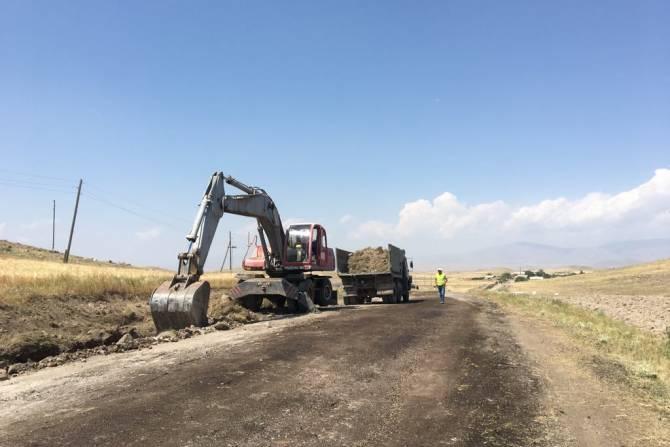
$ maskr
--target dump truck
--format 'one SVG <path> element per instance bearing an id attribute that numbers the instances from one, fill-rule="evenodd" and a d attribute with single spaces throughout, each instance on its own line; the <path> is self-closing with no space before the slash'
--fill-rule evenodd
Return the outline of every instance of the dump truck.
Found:
<path id="1" fill-rule="evenodd" d="M 395 303 L 408 302 L 410 298 L 410 293 L 412 286 L 412 277 L 409 269 L 413 267 L 412 262 L 408 263 L 404 250 L 388 243 L 388 270 L 368 273 L 350 273 L 349 260 L 352 252 L 336 248 L 336 260 L 337 272 L 342 282 L 343 290 L 343 301 L 345 305 L 369 303 L 375 297 L 381 297 L 384 303 Z"/>

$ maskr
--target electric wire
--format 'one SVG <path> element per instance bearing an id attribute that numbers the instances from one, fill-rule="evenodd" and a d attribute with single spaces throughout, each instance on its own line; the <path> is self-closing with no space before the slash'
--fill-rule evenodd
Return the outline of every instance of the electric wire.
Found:
<path id="1" fill-rule="evenodd" d="M 39 174 L 29 173 L 12 170 L 4 168 L 0 168 L 0 172 L 3 172 L 19 176 L 35 178 L 39 178 L 53 180 L 70 183 L 72 179 L 67 179 L 60 177 L 50 176 Z"/>
<path id="2" fill-rule="evenodd" d="M 137 207 L 150 212 L 153 214 L 164 214 L 164 212 L 148 207 L 145 205 L 135 201 L 124 198 L 122 198 L 123 203 L 129 203 L 134 205 Z M 115 194 L 111 192 L 104 190 L 101 188 L 91 184 L 90 182 L 85 182 L 87 189 L 92 189 L 98 192 L 98 196 L 102 194 L 108 197 L 111 196 L 115 196 Z M 170 219 L 181 224 L 186 226 L 190 226 L 190 222 L 184 219 L 175 217 L 171 217 Z"/>
<path id="3" fill-rule="evenodd" d="M 46 191 L 71 194 L 77 187 L 66 188 L 68 187 L 59 187 L 57 186 L 53 187 L 45 186 L 38 184 L 30 184 L 18 183 L 4 180 L 0 178 L 0 186 L 3 186 L 13 188 L 19 188 L 35 190 Z"/>
<path id="4" fill-rule="evenodd" d="M 158 224 L 167 226 L 175 230 L 183 232 L 184 228 L 165 221 L 165 219 L 160 219 L 149 216 L 113 202 L 105 198 L 96 195 L 86 191 L 82 190 L 81 194 L 101 203 L 123 211 L 130 214 L 135 216 Z"/>

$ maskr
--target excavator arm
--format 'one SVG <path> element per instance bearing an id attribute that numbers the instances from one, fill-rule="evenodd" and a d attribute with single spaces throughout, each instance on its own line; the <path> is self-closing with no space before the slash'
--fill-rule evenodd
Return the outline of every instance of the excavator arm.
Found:
<path id="1" fill-rule="evenodd" d="M 190 325 L 203 326 L 207 324 L 207 312 L 210 290 L 209 283 L 200 279 L 219 221 L 224 213 L 233 214 L 256 218 L 266 261 L 266 271 L 281 271 L 285 244 L 285 235 L 280 216 L 274 203 L 268 194 L 262 189 L 248 186 L 230 176 L 225 176 L 220 172 L 215 172 L 212 176 L 201 201 L 190 233 L 186 236 L 189 246 L 188 252 L 178 254 L 179 262 L 177 272 L 173 279 L 162 284 L 154 292 L 150 300 L 150 305 L 153 319 L 158 331 L 182 328 Z M 224 182 L 245 193 L 237 195 L 225 195 Z"/>

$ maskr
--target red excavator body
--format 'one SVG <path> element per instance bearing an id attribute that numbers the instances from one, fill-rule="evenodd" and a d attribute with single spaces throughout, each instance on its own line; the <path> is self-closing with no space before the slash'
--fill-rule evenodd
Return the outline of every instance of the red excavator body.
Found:
<path id="1" fill-rule="evenodd" d="M 292 224 L 286 232 L 285 256 L 282 260 L 282 268 L 287 271 L 334 271 L 335 267 L 334 249 L 328 247 L 326 229 L 317 223 Z M 242 265 L 243 269 L 249 271 L 265 270 L 265 259 L 262 245 L 257 245 L 253 255 L 244 259 Z"/>

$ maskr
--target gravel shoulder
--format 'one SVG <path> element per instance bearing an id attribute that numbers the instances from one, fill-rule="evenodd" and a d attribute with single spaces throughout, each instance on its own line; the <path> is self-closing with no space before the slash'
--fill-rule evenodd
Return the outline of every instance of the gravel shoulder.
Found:
<path id="1" fill-rule="evenodd" d="M 575 344 L 566 334 L 546 322 L 530 317 L 507 313 L 510 325 L 528 357 L 532 373 L 540 377 L 546 391 L 543 402 L 542 417 L 546 422 L 549 429 L 548 437 L 561 441 L 557 445 L 599 447 L 622 446 L 628 447 L 657 446 L 670 446 L 670 421 L 667 414 L 655 410 L 653 403 L 643 401 L 619 381 L 619 364 L 609 362 L 595 351 Z"/>

